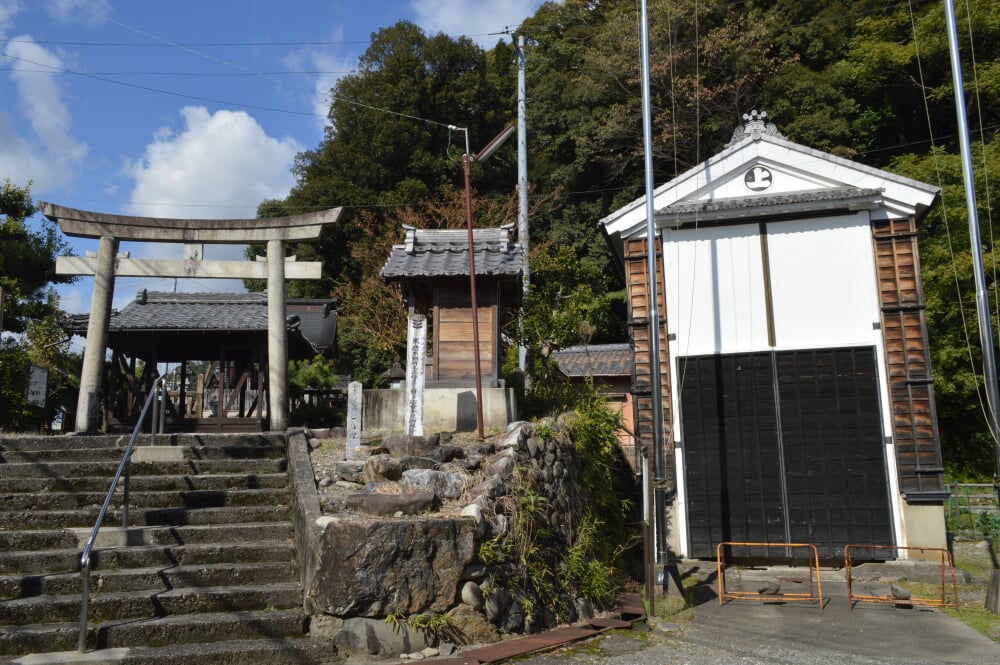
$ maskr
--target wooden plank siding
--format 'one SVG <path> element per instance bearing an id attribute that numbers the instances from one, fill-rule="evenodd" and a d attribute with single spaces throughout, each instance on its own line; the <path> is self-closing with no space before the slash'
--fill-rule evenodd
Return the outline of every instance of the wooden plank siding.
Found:
<path id="1" fill-rule="evenodd" d="M 654 441 L 652 385 L 651 380 L 647 258 L 646 240 L 625 240 L 624 255 L 628 303 L 630 339 L 633 353 L 633 371 L 631 391 L 634 397 L 634 422 L 637 441 L 644 450 L 651 451 Z M 658 244 L 656 257 L 657 309 L 659 317 L 659 356 L 663 423 L 664 489 L 669 493 L 674 493 L 676 481 L 675 462 L 673 448 L 669 346 L 666 334 L 666 313 L 662 247 Z"/>
<path id="2" fill-rule="evenodd" d="M 472 311 L 469 305 L 469 294 L 437 292 L 434 310 L 433 337 L 434 359 L 432 376 L 427 378 L 435 381 L 472 380 L 475 376 L 475 363 L 473 339 Z M 477 294 L 479 302 L 478 315 L 480 365 L 484 386 L 494 385 L 499 374 L 498 343 L 498 318 L 495 289 L 487 288 Z"/>
<path id="3" fill-rule="evenodd" d="M 944 498 L 943 467 L 935 408 L 926 319 L 926 308 L 922 293 L 915 219 L 881 220 L 872 222 L 872 228 L 882 320 L 898 476 L 901 490 L 909 502 L 934 501 Z"/>

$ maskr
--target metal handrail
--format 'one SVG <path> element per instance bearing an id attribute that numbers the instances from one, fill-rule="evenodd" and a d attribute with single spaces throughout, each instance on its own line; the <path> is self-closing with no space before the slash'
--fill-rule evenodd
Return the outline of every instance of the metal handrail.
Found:
<path id="1" fill-rule="evenodd" d="M 166 377 L 156 378 L 144 404 L 97 518 L 80 558 L 82 581 L 80 623 L 78 649 L 81 653 L 85 651 L 90 582 L 91 560 L 91 552 L 117 486 L 124 472 L 125 478 L 123 490 L 122 517 L 122 529 L 128 528 L 128 512 L 130 469 L 130 459 L 136 438 L 142 426 L 143 420 L 150 404 L 163 388 Z M 156 407 L 154 412 L 151 424 L 151 444 L 155 442 L 155 433 L 158 424 L 161 434 L 163 430 L 163 418 L 156 419 Z M 162 390 L 162 394 L 166 397 L 166 390 Z"/>

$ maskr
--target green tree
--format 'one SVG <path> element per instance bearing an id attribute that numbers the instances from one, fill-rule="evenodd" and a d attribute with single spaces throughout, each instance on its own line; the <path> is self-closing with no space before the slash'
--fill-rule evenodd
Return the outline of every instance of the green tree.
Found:
<path id="1" fill-rule="evenodd" d="M 972 258 L 960 155 L 938 147 L 928 153 L 901 156 L 893 161 L 890 168 L 904 175 L 942 185 L 942 201 L 929 214 L 919 229 L 923 285 L 926 304 L 935 392 L 946 465 L 951 473 L 960 476 L 987 475 L 993 471 L 992 450 L 983 406 L 986 402 L 972 265 Z M 996 243 L 1000 236 L 986 203 L 1000 193 L 1000 138 L 994 137 L 984 148 L 981 143 L 973 145 L 977 196 L 982 239 L 984 243 L 983 259 L 991 286 L 990 299 L 994 323 L 993 340 L 997 339 L 997 326 L 1000 250 Z"/>
<path id="2" fill-rule="evenodd" d="M 7 333 L 0 345 L 0 429 L 34 429 L 50 418 L 62 397 L 62 392 L 78 374 L 72 371 L 72 359 L 67 355 L 68 339 L 58 325 L 59 317 L 58 298 L 51 284 L 71 282 L 72 278 L 55 274 L 55 257 L 67 250 L 54 225 L 45 221 L 39 230 L 32 228 L 29 220 L 36 211 L 30 196 L 29 186 L 18 187 L 6 179 L 0 191 L 0 287 L 2 291 L 2 330 Z M 27 404 L 25 397 L 29 368 L 32 363 L 49 371 L 48 389 L 45 406 L 40 408 Z"/>

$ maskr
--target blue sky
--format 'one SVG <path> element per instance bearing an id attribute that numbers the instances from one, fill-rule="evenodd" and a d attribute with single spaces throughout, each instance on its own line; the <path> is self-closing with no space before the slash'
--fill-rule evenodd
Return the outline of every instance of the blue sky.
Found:
<path id="1" fill-rule="evenodd" d="M 496 44 L 503 29 L 516 26 L 539 7 L 541 0 L 351 0 L 172 0 L 166 3 L 135 0 L 0 0 L 0 177 L 21 186 L 32 180 L 32 197 L 71 207 L 110 213 L 171 217 L 208 218 L 253 217 L 261 199 L 283 197 L 294 183 L 290 171 L 295 153 L 315 147 L 322 137 L 329 90 L 338 77 L 353 70 L 372 33 L 406 18 L 432 34 L 469 35 L 486 49 Z M 141 289 L 171 290 L 174 280 L 118 278 L 114 305 L 121 307 Z M 71 312 L 88 311 L 92 278 L 85 277 L 60 290 L 63 308 Z M 123 244 L 135 256 L 180 257 L 180 246 Z M 239 286 L 219 280 L 182 280 L 179 291 L 231 290 Z M 96 250 L 96 240 L 69 239 L 75 255 Z M 238 258 L 238 248 L 206 248 L 208 258 Z"/>

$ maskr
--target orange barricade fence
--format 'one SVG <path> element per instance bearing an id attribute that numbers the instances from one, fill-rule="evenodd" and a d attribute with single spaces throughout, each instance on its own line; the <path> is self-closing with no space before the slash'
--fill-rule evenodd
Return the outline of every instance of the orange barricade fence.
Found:
<path id="1" fill-rule="evenodd" d="M 819 603 L 821 610 L 823 606 L 822 584 L 819 567 L 819 560 L 817 548 L 811 544 L 763 542 L 720 542 L 717 546 L 717 567 L 718 593 L 720 605 L 727 600 L 752 600 L 772 602 L 802 601 Z M 726 589 L 725 570 L 726 566 L 725 551 L 726 547 L 752 547 L 783 548 L 789 553 L 797 549 L 805 552 L 808 558 L 808 592 L 780 592 L 780 584 L 776 584 L 771 588 L 749 591 Z"/>
<path id="2" fill-rule="evenodd" d="M 958 598 L 954 566 L 950 552 L 943 548 L 914 547 L 887 545 L 853 544 L 844 547 L 846 577 L 849 607 L 853 609 L 856 602 L 863 602 L 934 607 L 952 607 L 958 611 Z M 895 594 L 890 586 L 886 595 L 873 595 L 854 593 L 852 574 L 857 553 L 868 552 L 870 556 L 883 551 L 891 551 L 895 553 L 910 551 L 924 553 L 937 553 L 940 563 L 940 572 L 939 595 L 935 597 L 922 597 L 914 596 L 907 590 L 908 597 L 902 598 Z M 948 600 L 948 581 L 950 573 L 951 600 Z M 896 558 L 895 556 L 880 558 Z"/>

